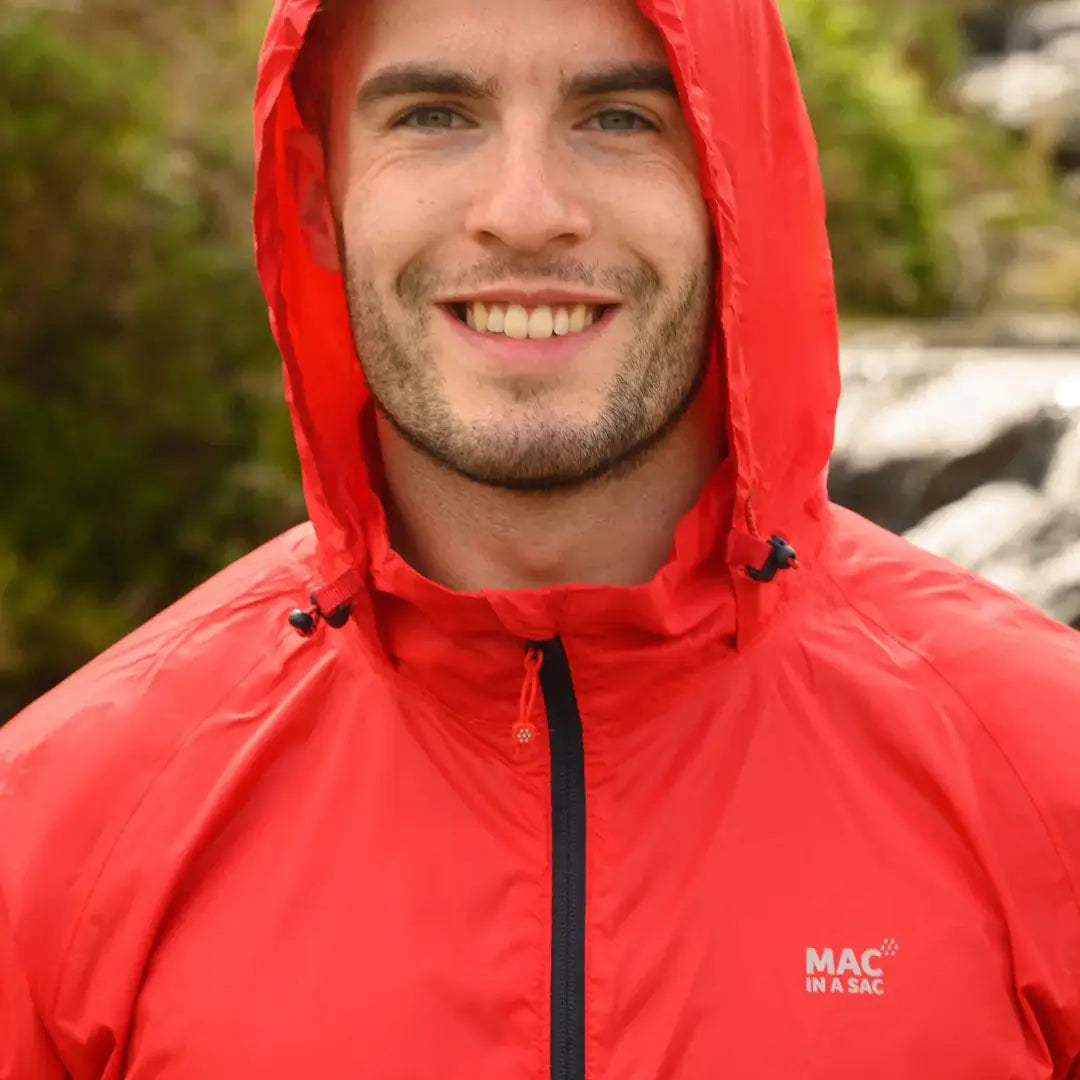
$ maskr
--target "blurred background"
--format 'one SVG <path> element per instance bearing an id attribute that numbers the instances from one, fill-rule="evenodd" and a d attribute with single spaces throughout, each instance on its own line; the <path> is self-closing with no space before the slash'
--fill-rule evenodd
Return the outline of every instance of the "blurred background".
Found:
<path id="1" fill-rule="evenodd" d="M 0 0 L 0 722 L 220 567 L 304 517 L 293 445 L 250 244 L 251 102 L 256 57 L 270 0 Z M 1080 0 L 780 0 L 821 148 L 843 320 L 845 386 L 831 484 L 835 499 L 1014 590 L 1080 628 L 1080 27 Z"/>

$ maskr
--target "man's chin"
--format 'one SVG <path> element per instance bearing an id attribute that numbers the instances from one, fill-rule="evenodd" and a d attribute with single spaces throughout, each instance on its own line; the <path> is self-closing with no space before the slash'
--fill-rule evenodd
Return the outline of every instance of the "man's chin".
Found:
<path id="1" fill-rule="evenodd" d="M 635 447 L 626 452 L 619 447 L 609 447 L 607 453 L 601 452 L 588 432 L 564 430 L 533 433 L 527 437 L 515 431 L 481 434 L 464 426 L 455 431 L 420 430 L 380 407 L 380 413 L 398 435 L 415 450 L 447 471 L 478 485 L 518 493 L 546 493 L 573 489 L 595 482 L 613 471 L 629 456 L 637 452 Z"/>
<path id="2" fill-rule="evenodd" d="M 511 493 L 540 495 L 572 492 L 625 475 L 638 467 L 657 446 L 668 429 L 667 425 L 656 434 L 628 445 L 624 442 L 603 447 L 591 445 L 588 437 L 566 433 L 552 434 L 525 447 L 517 440 L 510 439 L 500 444 L 493 440 L 485 445 L 432 438 L 425 434 L 416 434 L 395 423 L 395 428 L 415 449 L 447 471 L 474 484 Z"/>

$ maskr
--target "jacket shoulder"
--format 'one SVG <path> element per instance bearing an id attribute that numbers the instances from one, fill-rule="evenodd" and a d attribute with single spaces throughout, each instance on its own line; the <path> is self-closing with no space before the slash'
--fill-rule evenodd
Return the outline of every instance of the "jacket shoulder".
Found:
<path id="1" fill-rule="evenodd" d="M 974 713 L 1006 741 L 1036 739 L 1051 729 L 1063 736 L 1066 750 L 1075 752 L 1080 763 L 1080 634 L 980 576 L 933 555 L 845 510 L 836 512 L 836 538 L 828 559 L 829 575 L 846 602 L 860 617 L 918 657 L 968 704 Z"/>
<path id="2" fill-rule="evenodd" d="M 933 707 L 927 713 L 948 718 L 956 735 L 954 769 L 964 770 L 973 788 L 977 810 L 998 861 L 1011 883 L 1010 904 L 1028 932 L 1040 941 L 1048 972 L 1057 964 L 1061 981 L 1047 997 L 1068 1005 L 1060 1016 L 1074 1047 L 1080 1047 L 1080 634 L 984 579 L 932 555 L 846 511 L 838 511 L 827 566 L 839 598 L 855 616 L 860 634 L 881 646 L 875 654 L 905 667 L 907 676 Z"/>
<path id="3" fill-rule="evenodd" d="M 309 525 L 290 530 L 224 569 L 86 665 L 0 728 L 0 894 L 22 954 L 33 957 L 31 979 L 59 965 L 64 933 L 108 860 L 117 839 L 161 775 L 211 718 L 252 716 L 256 703 L 273 695 L 288 654 L 296 650 L 296 636 L 286 623 L 289 610 L 303 602 L 315 577 L 315 542 Z"/>
<path id="4" fill-rule="evenodd" d="M 1008 760 L 1037 803 L 1044 803 L 1048 821 L 1056 821 L 1063 812 L 1069 823 L 1059 822 L 1065 846 L 1076 850 L 1072 871 L 1080 884 L 1080 634 L 981 577 L 927 553 L 848 512 L 838 514 L 839 536 L 830 560 L 830 574 L 844 600 L 869 625 L 922 661 L 930 680 L 962 702 Z"/>
<path id="5" fill-rule="evenodd" d="M 106 650 L 16 715 L 0 731 L 0 768 L 43 745 L 77 739 L 82 726 L 92 722 L 95 741 L 103 734 L 102 721 L 108 716 L 129 734 L 162 732 L 198 712 L 201 705 L 210 704 L 215 694 L 235 685 L 246 655 L 256 661 L 267 646 L 279 639 L 290 609 L 302 603 L 315 575 L 313 535 L 309 525 L 301 525 L 281 535 L 220 571 Z M 136 720 L 151 702 L 154 708 L 153 723 L 140 724 Z M 187 706 L 182 710 L 162 709 L 169 701 Z"/>

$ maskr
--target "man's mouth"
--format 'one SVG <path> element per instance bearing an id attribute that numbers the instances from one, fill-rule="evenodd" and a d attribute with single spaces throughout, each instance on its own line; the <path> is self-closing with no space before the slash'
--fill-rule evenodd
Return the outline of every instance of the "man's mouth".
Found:
<path id="1" fill-rule="evenodd" d="M 563 337 L 582 332 L 590 327 L 612 309 L 612 305 L 540 305 L 529 307 L 518 304 L 471 301 L 454 303 L 447 305 L 456 318 L 477 332 L 519 340 Z"/>

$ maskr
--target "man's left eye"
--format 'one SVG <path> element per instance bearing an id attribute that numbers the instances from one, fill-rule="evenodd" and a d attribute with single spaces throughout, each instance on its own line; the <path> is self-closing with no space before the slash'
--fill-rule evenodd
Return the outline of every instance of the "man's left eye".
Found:
<path id="1" fill-rule="evenodd" d="M 444 106 L 422 106 L 413 109 L 399 117 L 394 126 L 418 128 L 425 130 L 449 130 L 459 126 L 463 118 L 451 108 Z"/>
<path id="2" fill-rule="evenodd" d="M 656 124 L 644 116 L 632 110 L 626 109 L 606 109 L 592 117 L 590 123 L 597 125 L 601 131 L 618 133 L 622 132 L 655 131 L 659 130 Z"/>

